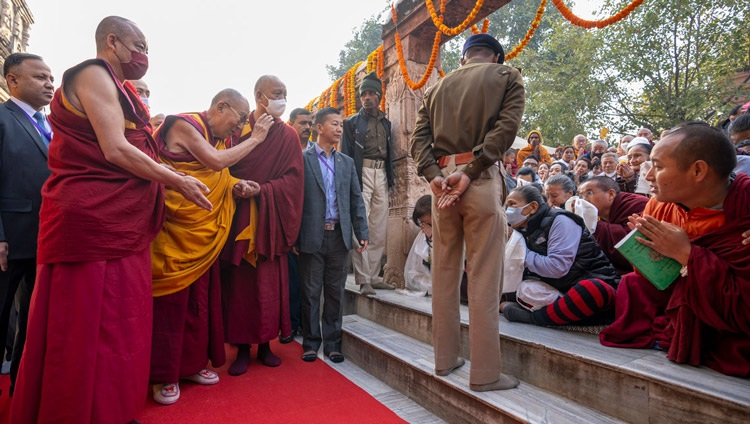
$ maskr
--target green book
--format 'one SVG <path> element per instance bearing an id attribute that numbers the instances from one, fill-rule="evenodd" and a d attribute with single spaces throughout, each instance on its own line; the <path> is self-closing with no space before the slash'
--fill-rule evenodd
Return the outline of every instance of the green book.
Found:
<path id="1" fill-rule="evenodd" d="M 678 261 L 660 254 L 651 248 L 637 241 L 636 236 L 648 240 L 640 231 L 634 229 L 614 246 L 638 271 L 656 287 L 660 290 L 664 290 L 674 282 L 680 274 L 682 266 Z"/>

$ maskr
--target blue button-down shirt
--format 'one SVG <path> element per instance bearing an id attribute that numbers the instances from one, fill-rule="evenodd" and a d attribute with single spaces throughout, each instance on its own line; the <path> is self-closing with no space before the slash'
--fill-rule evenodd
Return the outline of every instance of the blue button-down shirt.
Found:
<path id="1" fill-rule="evenodd" d="M 335 223 L 339 222 L 339 215 L 335 185 L 335 158 L 336 150 L 332 149 L 330 156 L 326 157 L 325 152 L 319 145 L 315 144 L 315 148 L 324 183 L 326 198 L 326 212 L 325 217 L 326 223 Z"/>

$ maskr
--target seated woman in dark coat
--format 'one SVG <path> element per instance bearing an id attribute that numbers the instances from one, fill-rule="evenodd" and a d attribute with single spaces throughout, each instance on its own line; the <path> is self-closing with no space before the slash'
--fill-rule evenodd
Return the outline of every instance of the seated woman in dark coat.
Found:
<path id="1" fill-rule="evenodd" d="M 521 304 L 514 302 L 501 302 L 500 309 L 508 320 L 545 326 L 562 325 L 577 323 L 591 323 L 607 316 L 606 312 L 613 308 L 616 288 L 619 278 L 615 270 L 587 229 L 580 217 L 563 209 L 549 207 L 538 190 L 530 185 L 512 190 L 506 201 L 506 213 L 508 224 L 523 234 L 527 245 L 523 286 L 529 279 L 544 283 L 530 283 L 547 288 L 556 296 L 545 296 L 550 304 Z M 523 297 L 519 295 L 519 301 L 523 302 Z"/>

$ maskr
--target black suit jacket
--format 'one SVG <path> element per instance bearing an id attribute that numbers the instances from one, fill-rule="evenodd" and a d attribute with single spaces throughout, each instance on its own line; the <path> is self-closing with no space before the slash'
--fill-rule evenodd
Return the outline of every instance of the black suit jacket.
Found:
<path id="1" fill-rule="evenodd" d="M 348 250 L 352 249 L 352 234 L 356 235 L 358 240 L 367 240 L 369 235 L 365 208 L 352 158 L 339 152 L 335 152 L 334 174 L 340 227 L 345 245 Z M 324 183 L 319 161 L 315 147 L 312 147 L 303 152 L 305 177 L 304 182 L 304 197 L 302 223 L 299 238 L 299 250 L 304 253 L 314 253 L 319 251 L 324 241 L 324 230 L 326 206 L 326 199 Z"/>
<path id="2" fill-rule="evenodd" d="M 36 252 L 39 223 L 39 212 L 41 204 L 41 188 L 50 174 L 47 163 L 48 151 L 47 145 L 24 111 L 12 101 L 8 101 L 0 105 L 0 240 L 9 244 L 9 259 L 23 259 L 36 257 Z"/>

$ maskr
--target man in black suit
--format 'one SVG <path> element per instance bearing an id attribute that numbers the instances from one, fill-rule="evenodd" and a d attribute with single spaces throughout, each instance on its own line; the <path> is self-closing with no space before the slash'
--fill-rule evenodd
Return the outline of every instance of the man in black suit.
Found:
<path id="1" fill-rule="evenodd" d="M 305 174 L 303 215 L 298 243 L 300 255 L 299 259 L 302 282 L 302 299 L 303 361 L 312 362 L 317 358 L 317 353 L 322 342 L 325 355 L 336 364 L 345 359 L 341 352 L 343 300 L 353 233 L 361 245 L 356 251 L 363 252 L 368 244 L 368 231 L 367 216 L 353 159 L 335 150 L 334 146 L 340 141 L 343 130 L 343 118 L 336 108 L 326 108 L 316 112 L 315 123 L 318 134 L 317 144 L 303 152 Z M 321 289 L 324 295 L 321 333 L 320 314 Z"/>
<path id="2" fill-rule="evenodd" d="M 42 111 L 52 100 L 54 90 L 52 72 L 40 56 L 24 53 L 14 53 L 7 57 L 4 66 L 4 75 L 12 98 L 0 106 L 0 321 L 0 341 L 5 341 L 11 307 L 18 289 L 18 319 L 11 364 L 11 396 L 25 341 L 29 305 L 36 275 L 36 255 L 42 185 L 50 174 L 47 164 L 48 146 L 52 133 L 51 128 Z"/>

